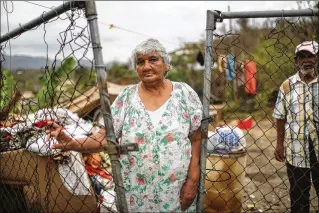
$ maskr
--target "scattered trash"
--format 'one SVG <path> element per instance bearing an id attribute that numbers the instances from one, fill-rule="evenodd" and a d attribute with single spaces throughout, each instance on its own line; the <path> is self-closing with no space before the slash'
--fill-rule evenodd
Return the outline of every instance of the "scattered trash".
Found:
<path id="1" fill-rule="evenodd" d="M 248 204 L 247 207 L 248 210 L 254 210 L 255 209 L 255 205 L 253 204 Z"/>
<path id="2" fill-rule="evenodd" d="M 237 123 L 237 127 L 243 130 L 248 130 L 252 128 L 253 124 L 253 120 L 249 119 L 247 120 L 238 120 Z"/>
<path id="3" fill-rule="evenodd" d="M 255 199 L 255 197 L 252 193 L 252 195 L 250 195 L 250 198 Z"/>

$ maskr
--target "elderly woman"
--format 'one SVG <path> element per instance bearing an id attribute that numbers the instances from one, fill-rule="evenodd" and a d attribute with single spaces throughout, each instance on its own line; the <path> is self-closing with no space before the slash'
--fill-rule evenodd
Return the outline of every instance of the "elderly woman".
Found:
<path id="1" fill-rule="evenodd" d="M 132 65 L 141 81 L 136 85 L 128 87 L 122 91 L 111 106 L 115 134 L 120 144 L 136 142 L 139 146 L 139 151 L 121 156 L 121 165 L 128 207 L 131 212 L 166 212 L 195 211 L 195 201 L 200 174 L 199 166 L 200 152 L 200 128 L 202 116 L 202 105 L 196 92 L 185 83 L 173 82 L 165 78 L 170 69 L 170 58 L 164 47 L 156 39 L 148 39 L 137 46 L 133 52 L 131 59 Z M 77 139 L 71 138 L 61 131 L 61 127 L 54 123 L 53 130 L 46 131 L 60 142 L 51 147 L 55 149 L 73 150 L 81 152 L 95 152 L 103 150 L 101 144 L 104 145 L 108 142 L 104 139 L 104 129 L 86 139 Z M 99 122 L 104 125 L 103 119 Z"/>

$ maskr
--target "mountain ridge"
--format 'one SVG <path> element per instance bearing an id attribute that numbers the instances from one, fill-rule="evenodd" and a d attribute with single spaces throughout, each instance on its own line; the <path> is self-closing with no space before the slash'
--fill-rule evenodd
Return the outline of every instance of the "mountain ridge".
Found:
<path id="1" fill-rule="evenodd" d="M 20 54 L 22 55 L 12 55 L 11 58 L 11 67 L 12 71 L 16 71 L 20 69 L 26 70 L 31 69 L 39 69 L 43 68 L 43 70 L 47 64 L 51 68 L 54 61 L 54 60 L 50 58 L 48 58 L 48 63 L 46 57 L 36 56 L 31 56 Z M 2 68 L 6 69 L 10 69 L 10 56 L 4 54 L 4 62 L 2 62 Z M 79 64 L 85 67 L 91 67 L 92 65 L 90 61 L 88 60 L 81 60 Z M 56 66 L 60 66 L 62 60 L 57 59 L 56 62 Z"/>

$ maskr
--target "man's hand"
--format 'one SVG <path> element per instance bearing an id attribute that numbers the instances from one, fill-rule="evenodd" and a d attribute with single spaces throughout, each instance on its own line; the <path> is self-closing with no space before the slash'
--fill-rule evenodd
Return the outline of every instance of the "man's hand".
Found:
<path id="1" fill-rule="evenodd" d="M 279 144 L 278 143 L 275 149 L 274 156 L 275 154 L 275 159 L 280 162 L 284 162 L 285 158 L 284 151 L 284 146 Z"/>
<path id="2" fill-rule="evenodd" d="M 277 143 L 274 154 L 275 155 L 275 159 L 280 162 L 284 162 L 285 158 L 284 153 L 284 149 L 285 131 L 285 126 L 286 120 L 284 119 L 277 119 L 276 121 L 277 139 Z"/>
<path id="3" fill-rule="evenodd" d="M 192 179 L 187 179 L 187 180 L 183 185 L 180 192 L 180 198 L 181 210 L 184 211 L 188 209 L 190 207 L 194 200 L 197 194 L 198 188 L 198 181 L 190 180 Z"/>

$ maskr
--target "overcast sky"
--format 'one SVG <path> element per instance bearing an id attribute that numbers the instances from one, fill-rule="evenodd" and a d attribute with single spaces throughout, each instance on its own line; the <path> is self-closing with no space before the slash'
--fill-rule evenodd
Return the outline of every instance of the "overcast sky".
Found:
<path id="1" fill-rule="evenodd" d="M 97 1 L 99 27 L 103 50 L 104 63 L 114 60 L 126 62 L 133 48 L 139 43 L 148 38 L 146 35 L 159 39 L 167 49 L 169 51 L 179 48 L 185 42 L 196 42 L 205 36 L 206 14 L 206 10 L 218 10 L 226 12 L 229 4 L 231 11 L 279 10 L 286 10 L 297 9 L 297 5 L 296 1 L 156 1 L 152 2 L 148 1 L 141 1 L 137 2 L 131 1 Z M 53 58 L 58 52 L 60 46 L 57 40 L 62 32 L 66 29 L 70 21 L 57 20 L 45 25 L 41 25 L 38 29 L 30 31 L 15 39 L 11 39 L 11 50 L 12 54 L 20 54 L 36 56 L 46 56 L 47 50 L 50 58 Z M 3 35 L 8 31 L 7 16 L 9 21 L 9 29 L 11 30 L 28 21 L 39 16 L 45 11 L 50 10 L 24 1 L 1 1 L 1 35 Z M 64 1 L 30 1 L 47 7 L 54 7 L 62 4 Z M 76 22 L 78 26 L 86 26 L 85 19 L 80 19 Z M 113 24 L 125 30 L 115 28 L 109 29 L 109 24 Z M 85 51 L 77 51 L 77 58 L 81 54 L 85 54 Z M 9 45 L 7 45 L 5 50 L 8 55 L 9 52 Z M 66 46 L 65 55 L 69 54 L 73 51 L 68 51 Z M 92 57 L 91 49 L 87 54 L 88 57 Z M 228 29 L 229 24 L 228 20 L 224 21 Z M 3 9 L 5 5 L 7 10 L 13 13 L 8 13 Z M 63 57 L 61 52 L 58 57 Z M 136 32 L 136 33 L 125 31 L 127 30 Z M 235 20 L 232 25 L 235 27 Z M 220 23 L 217 28 L 221 27 Z M 78 28 L 78 32 L 82 28 Z M 48 50 L 46 43 L 48 43 Z"/>

